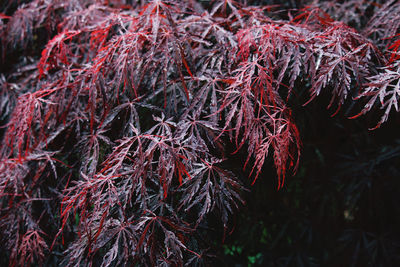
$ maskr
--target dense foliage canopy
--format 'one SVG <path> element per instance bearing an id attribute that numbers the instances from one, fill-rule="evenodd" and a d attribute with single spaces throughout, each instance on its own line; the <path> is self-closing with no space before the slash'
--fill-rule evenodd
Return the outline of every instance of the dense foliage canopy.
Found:
<path id="1" fill-rule="evenodd" d="M 400 5 L 399 1 L 289 1 L 278 6 L 274 1 L 216 0 L 212 1 L 46 0 L 11 0 L 0 4 L 1 65 L 0 70 L 0 201 L 1 263 L 6 265 L 87 266 L 201 266 L 233 261 L 266 266 L 307 266 L 318 265 L 389 266 L 399 263 L 399 212 L 398 203 L 400 143 L 397 134 L 400 87 Z"/>

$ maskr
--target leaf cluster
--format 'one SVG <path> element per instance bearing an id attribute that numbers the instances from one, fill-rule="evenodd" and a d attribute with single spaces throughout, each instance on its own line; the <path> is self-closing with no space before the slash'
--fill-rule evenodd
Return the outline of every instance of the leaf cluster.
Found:
<path id="1" fill-rule="evenodd" d="M 355 19 L 350 13 L 340 22 L 328 12 L 333 12 L 325 2 L 315 2 L 295 10 L 279 10 L 277 6 L 247 5 L 246 1 L 218 0 L 205 3 L 196 1 L 167 1 L 33 0 L 29 1 L 11 1 L 0 5 L 1 70 L 0 83 L 0 218 L 0 229 L 6 242 L 2 244 L 9 265 L 51 264 L 116 266 L 132 264 L 158 266 L 203 265 L 211 254 L 206 250 L 207 244 L 199 235 L 199 231 L 210 227 L 208 221 L 211 216 L 218 216 L 225 232 L 235 211 L 243 202 L 243 179 L 225 164 L 231 154 L 244 153 L 243 167 L 255 183 L 270 157 L 276 170 L 278 189 L 282 188 L 289 170 L 297 172 L 301 148 L 300 134 L 293 109 L 323 95 L 330 95 L 329 108 L 336 105 L 335 115 L 342 106 L 361 102 L 361 115 L 377 107 L 385 110 L 377 126 L 387 120 L 390 112 L 398 109 L 399 87 L 398 25 L 395 18 L 399 16 L 400 5 L 394 1 L 372 9 L 369 2 L 349 1 L 348 5 L 361 19 Z M 300 95 L 309 95 L 307 101 L 302 102 Z M 385 24 L 381 18 L 395 17 Z M 374 15 L 365 23 L 368 12 Z"/>

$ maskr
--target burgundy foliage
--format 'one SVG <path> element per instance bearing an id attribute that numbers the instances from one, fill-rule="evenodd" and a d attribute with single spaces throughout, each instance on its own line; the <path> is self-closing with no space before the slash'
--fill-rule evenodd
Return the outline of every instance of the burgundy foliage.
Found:
<path id="1" fill-rule="evenodd" d="M 3 66 L 0 75 L 0 205 L 1 249 L 5 251 L 9 265 L 55 264 L 101 266 L 118 266 L 135 263 L 141 266 L 174 266 L 206 264 L 208 252 L 197 232 L 208 223 L 206 219 L 212 212 L 220 217 L 224 228 L 228 229 L 230 217 L 243 201 L 240 193 L 245 189 L 239 177 L 223 164 L 231 153 L 224 148 L 229 145 L 247 153 L 243 166 L 249 173 L 254 184 L 269 156 L 275 165 L 279 190 L 284 184 L 286 174 L 297 169 L 301 148 L 299 132 L 292 112 L 289 103 L 299 102 L 298 96 L 307 93 L 309 97 L 305 104 L 322 95 L 330 95 L 333 115 L 345 104 L 361 103 L 362 109 L 352 113 L 361 115 L 371 110 L 384 110 L 376 126 L 386 122 L 392 109 L 397 111 L 400 92 L 400 58 L 399 53 L 400 3 L 392 0 L 383 4 L 354 0 L 342 4 L 332 1 L 310 3 L 297 10 L 284 11 L 275 6 L 250 6 L 239 0 L 193 1 L 164 1 L 37 0 L 29 1 L 14 0 L 0 6 L 0 32 Z"/>

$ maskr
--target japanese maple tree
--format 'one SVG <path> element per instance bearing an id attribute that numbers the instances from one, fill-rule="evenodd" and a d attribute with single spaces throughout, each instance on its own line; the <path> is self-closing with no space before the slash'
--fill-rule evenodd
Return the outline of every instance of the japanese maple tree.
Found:
<path id="1" fill-rule="evenodd" d="M 62 264 L 70 266 L 117 266 L 135 264 L 139 266 L 191 266 L 206 264 L 209 254 L 199 232 L 207 228 L 207 220 L 213 214 L 220 218 L 223 229 L 228 229 L 231 215 L 243 204 L 244 179 L 255 183 L 269 157 L 276 168 L 277 189 L 283 188 L 288 171 L 296 172 L 301 152 L 301 135 L 294 121 L 302 114 L 292 113 L 292 106 L 307 104 L 323 95 L 330 95 L 331 100 L 327 105 L 334 115 L 357 104 L 350 112 L 355 117 L 382 108 L 381 119 L 365 127 L 378 127 L 387 120 L 392 110 L 398 111 L 400 92 L 400 57 L 399 53 L 400 3 L 388 0 L 383 4 L 370 1 L 316 1 L 302 4 L 295 9 L 263 4 L 259 1 L 220 0 L 210 1 L 164 1 L 36 0 L 28 1 L 12 0 L 0 5 L 1 70 L 0 77 L 0 230 L 9 265 Z M 224 163 L 231 154 L 246 153 L 242 167 L 250 176 L 240 177 Z M 308 94 L 308 101 L 301 102 L 299 95 Z"/>

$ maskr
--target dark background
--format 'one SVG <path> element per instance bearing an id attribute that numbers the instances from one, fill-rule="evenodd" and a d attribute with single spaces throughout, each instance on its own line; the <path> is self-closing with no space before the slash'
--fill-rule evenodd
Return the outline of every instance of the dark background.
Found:
<path id="1" fill-rule="evenodd" d="M 368 130 L 376 120 L 372 116 L 350 121 L 346 116 L 344 110 L 332 118 L 333 111 L 327 110 L 322 100 L 304 107 L 300 106 L 293 114 L 301 114 L 297 121 L 303 143 L 303 147 L 299 170 L 293 177 L 287 177 L 284 187 L 278 191 L 275 171 L 271 162 L 253 186 L 249 186 L 252 180 L 247 179 L 246 173 L 242 174 L 250 190 L 246 195 L 246 204 L 232 221 L 233 232 L 223 240 L 223 232 L 216 230 L 221 238 L 213 242 L 221 260 L 214 263 L 226 266 L 397 266 L 400 262 L 400 211 L 399 207 L 400 199 L 400 140 L 398 136 L 399 116 L 394 114 L 389 122 L 374 131 Z M 240 156 L 234 156 L 232 160 L 232 168 L 240 165 Z"/>

